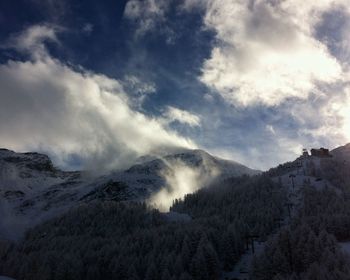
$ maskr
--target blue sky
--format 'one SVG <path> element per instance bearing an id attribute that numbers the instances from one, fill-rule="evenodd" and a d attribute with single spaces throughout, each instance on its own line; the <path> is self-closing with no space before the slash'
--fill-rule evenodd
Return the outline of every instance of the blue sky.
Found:
<path id="1" fill-rule="evenodd" d="M 48 153 L 55 158 L 56 164 L 69 168 L 76 168 L 78 163 L 87 168 L 97 165 L 108 168 L 125 166 L 141 155 L 169 151 L 175 147 L 202 148 L 214 154 L 241 162 L 251 167 L 265 169 L 296 157 L 303 148 L 325 146 L 330 148 L 347 143 L 350 139 L 350 90 L 349 86 L 350 30 L 350 11 L 345 0 L 302 1 L 296 0 L 275 1 L 271 0 L 234 1 L 230 0 L 180 0 L 78 1 L 31 0 L 27 1 L 3 1 L 0 5 L 1 42 L 0 59 L 0 146 L 21 151 L 36 150 Z"/>

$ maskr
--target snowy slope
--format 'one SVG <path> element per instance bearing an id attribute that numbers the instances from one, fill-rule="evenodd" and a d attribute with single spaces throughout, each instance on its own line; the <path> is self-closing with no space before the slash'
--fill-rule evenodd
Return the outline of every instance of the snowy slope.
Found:
<path id="1" fill-rule="evenodd" d="M 343 146 L 341 146 L 335 149 L 330 152 L 333 156 L 335 158 L 341 160 L 346 160 L 350 161 L 350 143 Z"/>
<path id="2" fill-rule="evenodd" d="M 206 152 L 202 150 L 184 150 L 184 151 L 170 155 L 166 156 L 165 159 L 179 159 L 186 163 L 190 166 L 196 167 L 205 165 L 212 168 L 218 168 L 220 172 L 221 176 L 226 177 L 239 176 L 243 174 L 252 175 L 256 175 L 261 173 L 260 171 L 251 169 L 239 163 L 230 160 L 226 160 L 213 156 Z"/>
<path id="3" fill-rule="evenodd" d="M 223 179 L 229 177 L 240 176 L 244 174 L 251 175 L 255 175 L 260 173 L 260 171 L 254 170 L 233 161 L 224 160 L 213 156 L 201 150 L 185 150 L 162 157 L 149 157 L 140 159 L 138 163 L 123 171 L 113 172 L 107 176 L 100 177 L 107 183 L 102 183 L 100 189 L 108 189 L 108 185 L 115 184 L 116 186 L 116 182 L 122 182 L 127 188 L 122 188 L 125 195 L 127 195 L 131 198 L 147 198 L 155 192 L 160 190 L 165 184 L 165 180 L 163 174 L 170 170 L 174 171 L 173 168 L 180 162 L 190 168 L 197 169 L 205 173 L 210 173 L 213 169 L 218 170 L 217 175 L 218 179 Z M 99 193 L 98 195 L 103 195 Z"/>
<path id="4" fill-rule="evenodd" d="M 271 239 L 278 234 L 279 231 L 290 223 L 291 219 L 297 214 L 303 203 L 303 187 L 306 185 L 317 190 L 321 190 L 327 187 L 333 189 L 338 195 L 342 195 L 342 191 L 336 186 L 322 176 L 324 172 L 321 167 L 327 164 L 331 164 L 334 162 L 334 158 L 320 158 L 312 156 L 301 157 L 292 162 L 282 165 L 267 172 L 276 183 L 280 183 L 283 187 L 287 195 L 288 201 L 286 207 L 286 213 L 284 219 L 278 222 L 279 230 L 271 234 L 268 239 Z M 224 273 L 222 279 L 235 279 L 240 280 L 249 279 L 249 274 L 251 273 L 254 257 L 259 255 L 263 252 L 266 242 L 254 241 L 254 254 L 250 244 L 249 247 L 232 269 L 232 270 Z M 344 251 L 350 254 L 350 242 L 340 243 Z"/>
<path id="5" fill-rule="evenodd" d="M 59 213 L 65 209 L 68 201 L 74 200 L 80 186 L 84 184 L 81 172 L 64 172 L 54 167 L 51 161 L 46 155 L 35 153 L 17 153 L 4 149 L 0 149 L 0 215 L 2 218 L 0 221 L 0 237 L 4 236 L 12 238 L 17 238 L 18 234 L 31 225 L 37 223 L 46 218 L 51 217 L 55 212 Z"/>
<path id="6" fill-rule="evenodd" d="M 138 163 L 123 171 L 115 171 L 99 177 L 89 177 L 86 172 L 70 172 L 62 171 L 54 167 L 48 156 L 37 153 L 18 153 L 4 149 L 0 149 L 0 217 L 0 238 L 6 238 L 17 239 L 28 228 L 63 212 L 80 203 L 86 203 L 96 200 L 141 200 L 146 199 L 166 185 L 163 174 L 180 162 L 190 168 L 194 168 L 208 173 L 212 170 L 217 170 L 216 177 L 221 178 L 246 174 L 251 175 L 260 173 L 258 171 L 250 169 L 238 163 L 217 158 L 201 150 L 185 150 L 162 157 L 141 157 Z"/>
<path id="7" fill-rule="evenodd" d="M 11 197 L 11 191 L 23 192 L 23 194 L 32 193 L 44 189 L 49 185 L 59 184 L 63 182 L 76 180 L 81 175 L 77 172 L 63 172 L 53 167 L 51 160 L 46 155 L 35 153 L 18 153 L 0 148 L 0 179 L 3 191 L 8 191 Z M 18 193 L 16 194 L 19 196 L 22 194 Z"/>

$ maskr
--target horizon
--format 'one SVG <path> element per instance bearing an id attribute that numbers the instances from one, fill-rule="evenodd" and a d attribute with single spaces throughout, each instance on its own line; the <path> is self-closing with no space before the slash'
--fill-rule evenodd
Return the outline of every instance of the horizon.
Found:
<path id="1" fill-rule="evenodd" d="M 0 33 L 0 146 L 13 150 L 46 153 L 61 168 L 72 169 L 97 165 L 107 169 L 128 165 L 141 156 L 169 152 L 178 147 L 189 149 L 201 149 L 221 158 L 235 161 L 254 169 L 265 170 L 291 160 L 300 154 L 303 148 L 324 147 L 332 149 L 350 142 L 350 73 L 349 69 L 350 47 L 349 41 L 350 9 L 345 0 L 329 0 L 320 2 L 286 1 L 245 1 L 185 0 L 179 1 L 151 0 L 107 1 L 103 3 L 72 1 L 22 1 L 0 4 L 0 21 L 3 27 Z"/>
<path id="2" fill-rule="evenodd" d="M 266 169 L 256 169 L 250 166 L 237 161 L 233 159 L 224 158 L 209 152 L 202 149 L 184 149 L 180 147 L 179 149 L 172 152 L 162 154 L 162 155 L 158 154 L 152 155 L 145 155 L 146 157 L 149 156 L 152 158 L 141 162 L 147 162 L 151 161 L 155 159 L 164 159 L 164 157 L 171 155 L 175 155 L 180 153 L 185 152 L 201 151 L 206 153 L 213 157 L 221 160 L 228 161 L 240 164 L 249 168 L 249 169 L 261 172 L 268 172 L 270 169 L 275 168 L 288 162 L 292 162 L 298 159 L 302 154 L 306 150 L 311 157 L 311 151 L 315 149 L 318 150 L 325 149 L 331 152 L 336 149 L 350 145 L 350 141 L 349 143 L 331 148 L 327 147 L 314 147 L 306 148 L 302 149 L 301 153 L 294 158 L 289 161 L 277 163 L 277 164 Z M 71 166 L 62 166 L 55 164 L 55 159 L 50 157 L 51 156 L 40 151 L 17 151 L 1 147 L 0 146 L 0 151 L 4 150 L 16 153 L 27 154 L 42 154 L 47 155 L 52 162 L 54 167 L 64 171 L 74 171 L 85 172 L 94 171 L 93 169 L 89 170 L 90 169 L 84 169 L 84 166 L 80 165 L 75 168 Z M 102 170 L 96 174 L 102 174 L 107 171 L 107 172 L 122 171 L 127 169 L 135 165 L 140 164 L 139 160 L 145 156 L 141 156 L 132 162 L 128 165 L 122 166 L 118 169 Z"/>

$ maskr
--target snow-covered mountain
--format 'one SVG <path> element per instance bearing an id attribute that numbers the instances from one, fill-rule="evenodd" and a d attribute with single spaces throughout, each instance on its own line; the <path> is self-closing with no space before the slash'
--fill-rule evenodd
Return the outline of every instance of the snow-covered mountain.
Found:
<path id="1" fill-rule="evenodd" d="M 138 163 L 125 170 L 112 172 L 102 176 L 94 177 L 90 176 L 88 172 L 72 171 L 63 171 L 55 167 L 48 156 L 37 153 L 18 153 L 5 149 L 0 149 L 0 217 L 0 237 L 17 238 L 29 227 L 63 212 L 80 203 L 93 201 L 97 199 L 106 200 L 141 200 L 146 199 L 166 185 L 165 172 L 176 172 L 175 166 L 180 163 L 188 168 L 210 174 L 210 171 L 215 170 L 215 179 L 238 176 L 245 174 L 252 175 L 260 173 L 236 162 L 221 159 L 213 156 L 201 150 L 184 150 L 162 157 L 144 157 L 139 159 Z"/>
<path id="2" fill-rule="evenodd" d="M 60 213 L 67 205 L 67 201 L 73 201 L 78 199 L 78 194 L 84 182 L 81 172 L 64 172 L 54 167 L 48 156 L 36 153 L 17 153 L 4 149 L 0 149 L 0 215 L 2 218 L 0 221 L 0 236 L 6 236 L 15 237 L 30 225 L 39 223 L 43 219 L 51 217 L 55 212 Z"/>
<path id="3" fill-rule="evenodd" d="M 186 259 L 191 246 L 193 252 L 202 250 L 215 256 L 216 264 L 226 265 L 220 277 L 194 278 L 195 279 L 246 279 L 247 275 L 277 275 L 272 269 L 278 271 L 281 263 L 288 267 L 290 255 L 295 260 L 302 260 L 303 274 L 310 262 L 303 256 L 310 256 L 324 263 L 323 252 L 332 252 L 330 259 L 342 258 L 336 266 L 343 270 L 347 280 L 350 269 L 343 265 L 349 260 L 337 246 L 338 241 L 347 246 L 350 239 L 349 230 L 349 191 L 343 179 L 347 169 L 348 145 L 329 152 L 323 148 L 311 154 L 305 153 L 292 162 L 288 162 L 252 178 L 231 178 L 238 175 L 260 173 L 237 163 L 216 158 L 201 150 L 183 150 L 161 157 L 148 156 L 140 158 L 137 163 L 123 171 L 117 171 L 95 178 L 89 178 L 84 172 L 65 172 L 54 168 L 48 157 L 37 154 L 18 154 L 4 149 L 2 163 L 4 182 L 14 182 L 12 191 L 19 189 L 23 194 L 3 197 L 0 202 L 6 201 L 10 214 L 18 220 L 21 215 L 27 227 L 37 222 L 36 218 L 45 219 L 80 203 L 86 204 L 75 210 L 41 225 L 29 232 L 23 244 L 19 245 L 6 261 L 8 267 L 0 272 L 21 279 L 12 268 L 15 259 L 18 267 L 26 266 L 30 272 L 32 260 L 40 257 L 39 266 L 49 256 L 58 259 L 65 255 L 74 260 L 89 251 L 85 258 L 97 263 L 107 255 L 113 255 L 116 261 L 112 268 L 127 256 L 126 267 L 132 259 L 140 258 L 135 264 L 141 263 L 145 257 L 139 249 L 146 241 L 152 245 L 149 250 L 161 251 L 165 248 L 174 248 L 174 242 L 186 249 L 181 249 L 180 258 Z M 194 178 L 203 183 L 212 183 L 210 188 L 199 191 L 174 204 L 169 213 L 153 216 L 143 215 L 148 211 L 143 205 L 131 203 L 91 203 L 100 200 L 112 200 L 117 201 L 147 199 L 153 194 L 161 192 L 174 182 L 173 173 L 182 172 L 184 168 L 196 171 Z M 189 263 L 197 264 L 198 259 L 203 269 L 209 266 L 204 255 L 195 253 Z M 119 253 L 130 240 L 141 243 L 132 251 L 127 246 L 125 252 Z M 89 275 L 91 265 L 87 261 L 76 264 Z M 202 232 L 207 232 L 198 243 L 185 241 Z M 20 204 L 29 199 L 33 200 L 32 204 L 23 210 Z M 218 180 L 228 178 L 222 182 L 213 182 L 207 174 L 215 176 Z M 283 273 L 288 275 L 298 268 L 291 267 Z M 172 236 L 178 236 L 183 234 L 188 237 L 180 241 Z M 16 181 L 22 172 L 32 174 Z M 217 242 L 212 242 L 207 237 L 210 233 Z M 47 209 L 41 209 L 43 202 L 50 205 Z M 62 263 L 63 268 L 70 267 L 70 262 Z M 49 191 L 53 191 L 52 197 L 44 195 Z M 117 231 L 125 225 L 126 229 L 121 230 L 116 238 Z M 193 176 L 192 172 L 183 172 L 187 176 Z M 45 181 L 53 184 L 45 188 Z M 56 272 L 62 269 L 51 266 Z M 161 259 L 165 259 L 170 254 L 166 253 Z M 2 229 L 11 229 L 8 224 Z M 144 274 L 150 275 L 150 268 Z M 269 277 L 253 279 L 273 279 Z M 312 279 L 308 276 L 299 279 Z M 270 262 L 275 264 L 271 269 Z M 101 276 L 104 280 L 110 277 Z M 155 263 L 156 259 L 147 263 Z M 332 276 L 326 279 L 336 279 Z"/>

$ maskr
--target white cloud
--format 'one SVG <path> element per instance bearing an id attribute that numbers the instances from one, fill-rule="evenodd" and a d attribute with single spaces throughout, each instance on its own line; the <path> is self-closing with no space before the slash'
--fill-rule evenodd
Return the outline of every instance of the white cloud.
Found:
<path id="1" fill-rule="evenodd" d="M 166 111 L 165 111 L 163 115 L 166 123 L 171 123 L 176 121 L 182 123 L 182 124 L 186 124 L 192 127 L 199 126 L 200 126 L 200 117 L 194 114 L 187 111 L 183 110 L 170 106 L 168 106 Z"/>
<path id="2" fill-rule="evenodd" d="M 232 152 L 235 158 L 247 164 L 247 159 L 256 162 L 260 162 L 265 166 L 270 166 L 278 161 L 284 161 L 298 154 L 302 144 L 306 147 L 316 147 L 320 145 L 328 145 L 332 148 L 350 141 L 350 99 L 348 86 L 350 79 L 349 72 L 349 35 L 350 9 L 347 0 L 325 0 L 315 1 L 293 0 L 257 0 L 253 1 L 237 0 L 186 0 L 183 6 L 183 11 L 190 12 L 194 9 L 202 9 L 204 15 L 203 24 L 205 28 L 215 31 L 215 38 L 210 57 L 204 61 L 199 79 L 215 93 L 219 94 L 227 103 L 235 105 L 236 110 L 255 113 L 251 110 L 274 112 L 274 117 L 268 113 L 260 123 L 270 135 L 263 135 L 268 150 L 263 151 L 258 147 L 247 150 Z M 339 16 L 343 17 L 332 30 L 328 28 L 334 23 L 334 17 Z M 322 37 L 323 28 L 328 29 L 327 38 Z"/>
<path id="3" fill-rule="evenodd" d="M 11 61 L 0 65 L 1 100 L 0 105 L 0 146 L 17 150 L 51 150 L 64 161 L 65 156 L 72 154 L 81 155 L 87 163 L 93 164 L 91 168 L 102 168 L 121 167 L 139 156 L 180 146 L 189 148 L 196 147 L 193 142 L 178 135 L 163 126 L 160 119 L 150 117 L 134 109 L 132 102 L 125 93 L 121 83 L 117 80 L 82 69 L 78 71 L 50 56 L 41 42 L 47 38 L 55 39 L 55 32 L 45 27 L 36 26 L 29 29 L 18 38 L 18 42 L 27 42 L 25 50 L 30 50 L 36 54 L 31 61 Z"/>
<path id="4" fill-rule="evenodd" d="M 204 161 L 202 166 L 196 168 L 189 166 L 184 162 L 180 160 L 164 161 L 166 167 L 161 174 L 165 179 L 166 185 L 151 197 L 148 202 L 162 211 L 169 211 L 169 209 L 175 199 L 183 198 L 187 194 L 192 193 L 211 184 L 210 183 L 221 173 L 216 167 L 211 165 L 207 160 L 203 159 Z"/>
<path id="5" fill-rule="evenodd" d="M 271 106 L 278 105 L 285 100 L 293 97 L 305 99 L 309 96 L 310 92 L 317 88 L 318 83 L 331 83 L 342 80 L 342 66 L 329 52 L 326 46 L 313 37 L 314 26 L 320 21 L 322 13 L 336 5 L 338 1 L 273 1 L 261 0 L 252 2 L 246 1 L 217 0 L 215 1 L 207 1 L 206 12 L 204 20 L 205 26 L 216 31 L 217 42 L 212 50 L 210 58 L 205 61 L 200 79 L 203 83 L 216 91 L 230 103 L 245 106 L 260 104 Z"/>
<path id="6" fill-rule="evenodd" d="M 290 107 L 292 113 L 294 118 L 300 122 L 300 134 L 305 135 L 309 135 L 314 139 L 324 139 L 334 147 L 335 146 L 342 145 L 350 140 L 350 87 L 346 86 L 338 92 L 331 94 L 328 92 L 313 102 L 309 102 L 302 104 L 294 105 Z"/>
<path id="7" fill-rule="evenodd" d="M 205 12 L 204 23 L 206 27 L 215 31 L 217 40 L 212 50 L 210 58 L 204 63 L 200 80 L 225 98 L 230 103 L 246 106 L 253 105 L 260 103 L 270 106 L 278 105 L 285 100 L 292 97 L 306 99 L 311 91 L 317 88 L 318 83 L 332 83 L 342 79 L 342 65 L 329 52 L 326 46 L 314 37 L 315 28 L 326 11 L 340 7 L 346 11 L 346 0 L 300 1 L 289 0 L 281 1 L 257 0 L 259 1 L 225 0 L 206 1 L 188 0 L 184 3 L 185 10 L 190 10 L 195 7 L 204 8 Z"/>

